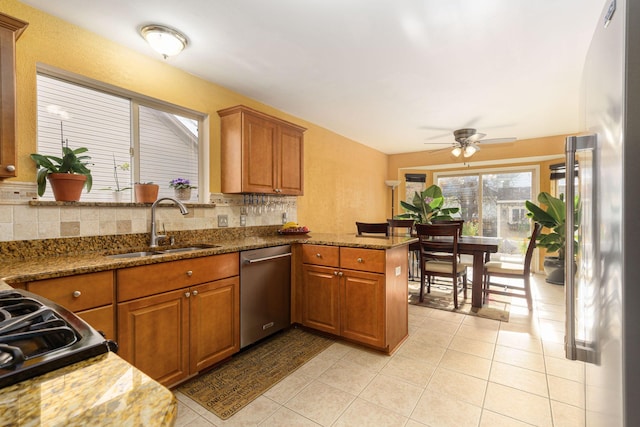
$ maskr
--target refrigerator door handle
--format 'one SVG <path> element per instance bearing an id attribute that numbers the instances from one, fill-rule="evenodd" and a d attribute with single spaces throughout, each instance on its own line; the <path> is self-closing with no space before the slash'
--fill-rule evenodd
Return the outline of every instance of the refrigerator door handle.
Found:
<path id="1" fill-rule="evenodd" d="M 576 152 L 588 150 L 595 154 L 597 137 L 594 135 L 572 136 L 567 137 L 565 149 L 566 155 L 566 183 L 565 200 L 566 230 L 565 263 L 565 354 L 567 359 L 584 361 L 597 364 L 597 350 L 594 342 L 588 342 L 577 337 L 576 332 L 577 311 L 576 306 L 576 280 L 575 261 L 576 255 L 573 242 L 574 236 L 576 212 L 575 207 L 576 190 L 575 186 Z M 593 182 L 591 188 L 592 193 L 589 197 L 592 201 L 595 194 L 597 182 Z M 597 160 L 594 155 L 591 167 L 595 168 Z M 591 175 L 595 181 L 595 175 L 592 168 Z M 591 260 L 595 264 L 598 260 Z M 582 212 L 578 217 L 583 217 Z M 580 195 L 581 199 L 586 195 Z"/>

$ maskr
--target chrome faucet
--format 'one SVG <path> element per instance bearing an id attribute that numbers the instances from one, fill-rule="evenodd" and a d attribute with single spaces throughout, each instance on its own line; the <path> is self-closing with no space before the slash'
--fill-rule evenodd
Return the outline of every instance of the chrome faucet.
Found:
<path id="1" fill-rule="evenodd" d="M 150 247 L 153 248 L 158 247 L 158 242 L 162 239 L 168 237 L 164 234 L 157 234 L 157 230 L 155 218 L 155 211 L 157 206 L 161 201 L 165 200 L 169 200 L 174 202 L 179 208 L 182 215 L 188 214 L 188 210 L 185 205 L 181 202 L 173 198 L 169 197 L 164 197 L 157 200 L 152 204 L 151 209 L 151 222 L 150 243 Z"/>

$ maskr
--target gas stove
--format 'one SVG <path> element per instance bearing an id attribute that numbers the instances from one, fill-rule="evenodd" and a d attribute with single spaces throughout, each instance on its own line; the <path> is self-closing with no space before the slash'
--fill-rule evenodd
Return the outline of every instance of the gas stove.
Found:
<path id="1" fill-rule="evenodd" d="M 49 300 L 27 291 L 17 289 L 0 291 L 0 388 L 11 385 L 110 351 L 117 351 L 117 343 L 105 339 L 102 335 L 73 313 Z"/>

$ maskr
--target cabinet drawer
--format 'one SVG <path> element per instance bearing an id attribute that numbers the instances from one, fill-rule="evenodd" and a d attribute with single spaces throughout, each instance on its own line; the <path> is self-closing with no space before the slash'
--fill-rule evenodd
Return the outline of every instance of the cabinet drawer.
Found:
<path id="1" fill-rule="evenodd" d="M 118 302 L 126 301 L 186 287 L 238 275 L 239 271 L 239 264 L 238 253 L 229 253 L 229 254 L 209 256 L 135 267 L 119 269 L 116 274 L 118 286 L 117 298 Z"/>
<path id="2" fill-rule="evenodd" d="M 378 273 L 385 273 L 385 250 L 340 247 L 340 268 L 363 271 Z"/>
<path id="3" fill-rule="evenodd" d="M 113 271 L 105 271 L 103 272 L 86 274 L 42 280 L 28 283 L 27 290 L 51 300 L 74 312 L 111 304 L 113 303 L 114 288 Z"/>
<path id="4" fill-rule="evenodd" d="M 310 264 L 334 267 L 339 267 L 339 254 L 340 248 L 335 246 L 305 244 L 302 248 L 303 252 L 303 263 Z"/>

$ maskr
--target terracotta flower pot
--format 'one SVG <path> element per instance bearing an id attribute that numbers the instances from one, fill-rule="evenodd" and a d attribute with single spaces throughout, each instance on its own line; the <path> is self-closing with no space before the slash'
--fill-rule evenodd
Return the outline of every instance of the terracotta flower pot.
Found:
<path id="1" fill-rule="evenodd" d="M 51 185 L 55 200 L 58 201 L 79 201 L 87 177 L 85 175 L 65 173 L 52 173 L 47 176 Z"/>
<path id="2" fill-rule="evenodd" d="M 156 201 L 158 197 L 159 185 L 155 184 L 134 184 L 135 198 L 137 203 L 152 203 Z"/>

